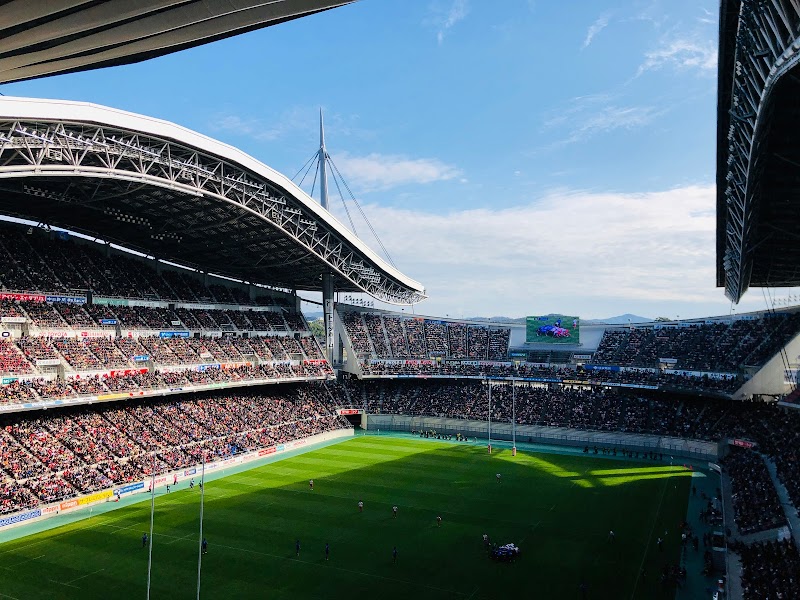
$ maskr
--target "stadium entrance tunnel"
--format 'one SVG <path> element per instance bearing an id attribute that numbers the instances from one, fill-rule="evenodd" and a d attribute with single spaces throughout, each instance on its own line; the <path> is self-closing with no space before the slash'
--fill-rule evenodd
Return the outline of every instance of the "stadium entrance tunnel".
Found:
<path id="1" fill-rule="evenodd" d="M 363 429 L 362 424 L 362 414 L 355 414 L 353 415 L 343 415 L 354 429 L 358 430 Z"/>

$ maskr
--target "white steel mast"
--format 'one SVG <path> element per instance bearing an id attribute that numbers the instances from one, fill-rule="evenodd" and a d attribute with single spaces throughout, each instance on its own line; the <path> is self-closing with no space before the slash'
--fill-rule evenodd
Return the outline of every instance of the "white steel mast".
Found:
<path id="1" fill-rule="evenodd" d="M 334 293 L 333 278 L 331 273 L 323 273 L 322 278 L 322 288 L 324 323 L 326 343 L 326 357 L 332 366 L 336 358 L 335 347 L 334 324 Z M 318 153 L 318 162 L 320 170 L 320 204 L 324 209 L 329 210 L 327 175 L 326 168 L 328 157 L 325 145 L 323 113 L 320 108 L 320 147 Z"/>

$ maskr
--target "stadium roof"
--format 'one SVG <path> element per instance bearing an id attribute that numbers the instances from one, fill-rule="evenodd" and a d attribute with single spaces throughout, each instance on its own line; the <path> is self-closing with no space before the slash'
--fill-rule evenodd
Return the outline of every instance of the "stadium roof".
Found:
<path id="1" fill-rule="evenodd" d="M 356 0 L 48 0 L 0 0 L 0 84 L 62 73 L 137 62 L 294 19 L 351 3 Z"/>
<path id="2" fill-rule="evenodd" d="M 724 287 L 730 300 L 738 302 L 749 286 L 765 287 L 800 286 L 800 144 L 800 105 L 796 102 L 800 91 L 800 3 L 777 0 L 721 0 L 720 16 L 717 154 L 717 286 Z"/>
<path id="3" fill-rule="evenodd" d="M 245 281 L 300 290 L 320 290 L 322 273 L 333 273 L 338 291 L 363 291 L 386 302 L 405 305 L 425 298 L 424 287 L 385 262 L 326 210 L 283 175 L 233 147 L 171 123 L 102 106 L 79 102 L 0 97 L 0 214 L 32 220 L 87 234 L 169 261 Z"/>

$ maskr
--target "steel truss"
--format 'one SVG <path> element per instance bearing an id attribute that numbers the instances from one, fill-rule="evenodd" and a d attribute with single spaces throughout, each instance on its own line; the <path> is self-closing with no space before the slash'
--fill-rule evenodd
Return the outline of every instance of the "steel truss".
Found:
<path id="1" fill-rule="evenodd" d="M 266 225 L 277 230 L 323 262 L 336 274 L 377 299 L 394 304 L 413 304 L 425 299 L 425 294 L 402 284 L 370 264 L 370 260 L 334 228 L 320 220 L 298 200 L 265 178 L 214 156 L 177 143 L 138 133 L 100 125 L 55 121 L 32 121 L 0 120 L 0 178 L 42 177 L 73 177 L 116 178 L 175 190 L 198 197 L 212 198 L 229 203 L 260 217 Z M 47 191 L 54 200 L 70 201 L 55 192 Z"/>
<path id="2" fill-rule="evenodd" d="M 768 102 L 776 82 L 800 61 L 800 0 L 741 0 L 735 46 L 734 72 L 732 78 L 731 103 L 729 107 L 720 106 L 720 110 L 727 110 L 731 118 L 727 136 L 728 146 L 725 194 L 727 208 L 723 266 L 725 274 L 725 293 L 733 302 L 738 302 L 749 286 L 752 267 L 753 236 L 755 228 L 755 209 L 759 195 L 759 175 L 763 167 L 763 157 L 760 153 L 759 143 L 768 125 Z"/>

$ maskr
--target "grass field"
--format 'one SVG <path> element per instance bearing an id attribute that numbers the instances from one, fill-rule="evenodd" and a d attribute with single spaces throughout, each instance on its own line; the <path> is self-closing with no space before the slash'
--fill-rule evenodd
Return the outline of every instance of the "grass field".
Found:
<path id="1" fill-rule="evenodd" d="M 657 581 L 663 563 L 678 561 L 680 533 L 677 528 L 686 513 L 690 480 L 679 467 L 578 456 L 501 451 L 489 456 L 483 447 L 405 438 L 364 436 L 211 482 L 206 485 L 204 527 L 210 550 L 203 558 L 201 597 L 212 599 L 237 598 L 364 598 L 397 599 L 580 598 L 580 581 L 588 583 L 590 599 L 666 598 Z M 146 598 L 147 548 L 142 548 L 141 535 L 149 529 L 150 502 L 144 502 L 0 545 L 0 599 L 107 598 Z M 200 492 L 183 489 L 156 498 L 151 598 L 175 600 L 195 598 L 196 589 Z M 485 532 L 497 543 L 515 542 L 523 553 L 515 564 L 495 563 L 488 558 L 480 536 Z M 667 530 L 665 549 L 659 552 L 654 541 Z M 301 540 L 300 558 L 295 558 L 295 538 Z M 325 562 L 324 545 L 330 543 L 330 560 Z M 610 528 L 617 534 L 614 543 L 607 541 Z M 397 564 L 392 563 L 392 546 L 398 549 Z M 392 518 L 391 505 L 399 506 L 398 518 Z M 364 513 L 358 513 L 357 501 L 364 500 Z M 436 514 L 443 517 L 442 527 L 436 527 Z"/>

